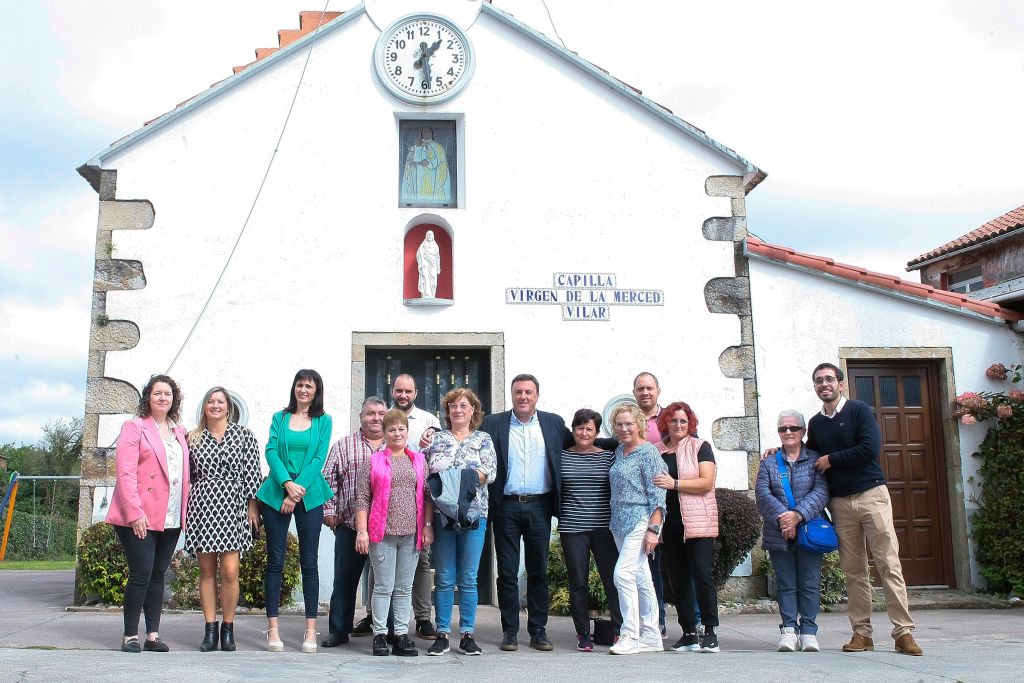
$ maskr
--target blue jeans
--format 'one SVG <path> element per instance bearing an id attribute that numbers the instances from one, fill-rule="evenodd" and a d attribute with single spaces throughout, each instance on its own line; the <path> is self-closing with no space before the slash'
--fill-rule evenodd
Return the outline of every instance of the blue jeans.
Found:
<path id="1" fill-rule="evenodd" d="M 817 634 L 818 628 L 815 620 L 820 608 L 820 583 L 822 556 L 811 552 L 798 549 L 791 551 L 769 550 L 771 561 L 776 574 L 777 601 L 782 619 L 781 627 L 795 628 L 799 634 L 812 635 Z M 797 622 L 799 612 L 799 627 Z"/>
<path id="2" fill-rule="evenodd" d="M 292 514 L 283 514 L 260 501 L 259 505 L 266 533 L 267 562 L 264 579 L 267 617 L 278 617 L 281 600 L 281 590 L 288 530 L 294 514 L 298 537 L 305 615 L 308 619 L 316 618 L 318 611 L 319 580 L 318 573 L 318 550 L 320 531 L 323 519 L 323 506 L 307 511 L 303 502 L 297 503 Z"/>
<path id="3" fill-rule="evenodd" d="M 458 532 L 442 528 L 440 517 L 434 516 L 434 540 L 430 550 L 435 569 L 435 610 L 438 633 L 450 633 L 451 616 L 454 600 L 454 587 L 459 587 L 460 633 L 473 633 L 478 603 L 477 577 L 480 560 L 486 537 L 486 518 L 481 518 L 477 529 Z"/>

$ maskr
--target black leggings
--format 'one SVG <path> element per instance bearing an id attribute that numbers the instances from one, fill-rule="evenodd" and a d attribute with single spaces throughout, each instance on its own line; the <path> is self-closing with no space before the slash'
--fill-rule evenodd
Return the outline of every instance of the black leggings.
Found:
<path id="1" fill-rule="evenodd" d="M 114 529 L 124 548 L 129 569 L 129 576 L 125 592 L 123 615 L 125 636 L 137 636 L 141 611 L 145 613 L 146 633 L 158 632 L 164 594 L 165 576 L 180 534 L 180 528 L 161 531 L 148 530 L 144 539 L 138 538 L 131 527 L 114 525 Z"/>
<path id="2" fill-rule="evenodd" d="M 702 624 L 713 627 L 719 626 L 717 598 L 717 591 L 712 574 L 714 538 L 697 538 L 684 541 L 682 527 L 669 524 L 665 529 L 663 535 L 663 548 L 670 571 L 670 578 L 680 626 L 686 631 L 695 627 L 696 621 L 694 606 L 694 587 L 696 591 L 696 600 L 699 604 Z"/>

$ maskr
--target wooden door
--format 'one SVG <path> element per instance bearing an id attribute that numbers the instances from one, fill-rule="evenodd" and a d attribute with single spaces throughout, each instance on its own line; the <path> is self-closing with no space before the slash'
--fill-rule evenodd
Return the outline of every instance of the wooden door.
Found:
<path id="1" fill-rule="evenodd" d="M 908 585 L 955 585 L 952 555 L 945 462 L 941 428 L 938 419 L 940 411 L 937 395 L 937 374 L 933 365 L 892 362 L 883 364 L 849 364 L 848 380 L 849 396 L 869 404 L 879 425 L 882 441 L 881 462 L 892 501 L 894 523 L 900 547 L 900 556 L 905 580 Z"/>
<path id="2" fill-rule="evenodd" d="M 490 382 L 490 351 L 483 349 L 453 349 L 367 348 L 366 353 L 365 396 L 378 395 L 383 397 L 391 404 L 391 387 L 398 374 L 411 374 L 415 380 L 417 391 L 416 407 L 436 414 L 443 427 L 445 423 L 441 408 L 441 400 L 450 389 L 467 386 L 478 395 L 486 415 L 491 409 Z M 488 532 L 478 571 L 478 604 L 492 604 L 492 539 Z"/>

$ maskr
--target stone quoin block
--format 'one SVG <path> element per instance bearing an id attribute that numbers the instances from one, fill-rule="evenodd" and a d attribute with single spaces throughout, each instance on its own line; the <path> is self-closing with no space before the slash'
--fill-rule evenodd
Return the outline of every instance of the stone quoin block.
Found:
<path id="1" fill-rule="evenodd" d="M 87 379 L 86 396 L 86 413 L 95 414 L 134 414 L 141 396 L 138 390 L 132 385 L 124 381 L 103 377 Z"/>
<path id="2" fill-rule="evenodd" d="M 109 321 L 106 325 L 93 325 L 90 338 L 90 349 L 94 351 L 104 351 L 125 350 L 133 348 L 138 344 L 140 337 L 139 326 L 130 321 L 120 320 Z"/>
<path id="3" fill-rule="evenodd" d="M 155 212 L 152 203 L 147 200 L 115 200 L 115 201 L 99 201 L 99 221 L 98 226 L 100 230 L 142 230 L 151 228 L 155 219 Z"/>
<path id="4" fill-rule="evenodd" d="M 744 220 L 733 217 L 712 217 L 705 220 L 702 227 L 704 238 L 710 241 L 736 241 L 742 239 L 746 234 L 746 225 Z"/>
<path id="5" fill-rule="evenodd" d="M 135 260 L 107 259 L 109 260 L 97 260 L 94 279 L 94 287 L 97 291 L 130 290 L 142 289 L 147 285 L 141 261 Z"/>
<path id="6" fill-rule="evenodd" d="M 719 355 L 719 364 L 724 376 L 730 378 L 753 378 L 755 373 L 754 362 L 754 352 L 752 346 L 734 346 L 726 349 Z"/>
<path id="7" fill-rule="evenodd" d="M 759 443 L 757 417 L 725 417 L 715 421 L 712 426 L 712 437 L 716 448 L 720 450 L 733 451 L 756 451 Z"/>
<path id="8" fill-rule="evenodd" d="M 707 282 L 704 293 L 708 310 L 713 313 L 744 315 L 750 315 L 751 311 L 750 304 L 750 298 L 749 279 L 744 277 L 735 278 L 715 278 Z"/>
<path id="9" fill-rule="evenodd" d="M 742 177 L 738 176 L 709 176 L 705 182 L 705 191 L 707 195 L 714 197 L 741 198 L 745 196 L 744 186 Z"/>

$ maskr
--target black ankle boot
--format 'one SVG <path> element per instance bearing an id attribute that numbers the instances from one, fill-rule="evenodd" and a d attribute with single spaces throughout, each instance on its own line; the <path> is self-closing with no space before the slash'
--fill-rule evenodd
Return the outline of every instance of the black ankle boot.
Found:
<path id="1" fill-rule="evenodd" d="M 221 624 L 220 639 L 220 646 L 222 651 L 236 651 L 236 646 L 233 634 L 233 623 L 224 622 Z"/>
<path id="2" fill-rule="evenodd" d="M 218 622 L 214 621 L 205 623 L 205 633 L 204 638 L 200 646 L 200 652 L 207 652 L 217 650 L 218 640 Z"/>

